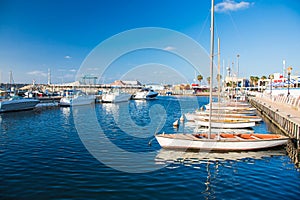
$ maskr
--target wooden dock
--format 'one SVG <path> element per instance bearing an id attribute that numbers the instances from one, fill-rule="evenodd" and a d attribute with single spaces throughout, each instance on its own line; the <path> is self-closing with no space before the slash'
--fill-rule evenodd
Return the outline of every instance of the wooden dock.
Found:
<path id="1" fill-rule="evenodd" d="M 300 99 L 299 97 L 295 98 L 291 97 L 283 96 L 268 97 L 263 95 L 249 98 L 249 102 L 265 117 L 269 120 L 276 126 L 284 133 L 291 138 L 287 146 L 287 151 L 290 157 L 298 168 L 300 168 L 300 108 L 298 103 Z"/>

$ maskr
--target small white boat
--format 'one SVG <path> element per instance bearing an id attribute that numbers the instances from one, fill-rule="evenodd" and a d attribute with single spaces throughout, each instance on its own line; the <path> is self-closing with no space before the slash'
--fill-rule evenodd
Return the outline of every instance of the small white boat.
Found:
<path id="1" fill-rule="evenodd" d="M 230 120 L 241 119 L 248 120 L 252 122 L 258 122 L 262 121 L 262 118 L 258 116 L 249 116 L 243 115 L 221 114 L 223 113 L 219 114 L 214 113 L 213 115 L 212 113 L 211 119 L 221 119 Z M 209 113 L 205 112 L 203 113 L 187 113 L 184 115 L 187 120 L 190 121 L 195 121 L 209 119 Z"/>
<path id="2" fill-rule="evenodd" d="M 228 114 L 238 116 L 252 116 L 256 115 L 256 110 L 223 110 L 219 109 L 221 110 L 212 110 L 212 115 Z M 198 114 L 209 114 L 209 110 L 203 110 L 199 109 L 201 110 L 196 110 L 195 113 Z"/>
<path id="3" fill-rule="evenodd" d="M 132 95 L 128 93 L 124 92 L 120 91 L 122 90 L 116 89 L 114 90 L 112 90 L 107 93 L 102 94 L 102 102 L 107 103 L 116 103 L 129 101 L 129 99 L 130 99 Z"/>
<path id="4" fill-rule="evenodd" d="M 273 134 L 214 134 L 210 134 L 205 133 L 187 134 L 162 134 L 154 135 L 162 148 L 171 149 L 184 149 L 186 150 L 191 149 L 195 150 L 218 151 L 244 151 L 253 150 L 266 149 L 284 145 L 287 143 L 289 138 L 285 136 Z"/>
<path id="5" fill-rule="evenodd" d="M 248 120 L 242 120 L 236 119 L 232 120 L 220 119 L 213 119 L 212 117 L 211 122 L 211 128 L 250 128 L 255 126 L 255 122 L 252 122 Z M 205 119 L 201 120 L 200 119 L 196 121 L 196 125 L 205 127 L 209 127 L 209 119 Z"/>
<path id="6" fill-rule="evenodd" d="M 60 106 L 66 107 L 73 106 L 87 105 L 95 103 L 95 96 L 93 95 L 87 95 L 81 91 L 77 90 L 76 91 L 72 90 L 68 90 L 70 91 L 66 91 L 64 97 L 63 96 L 60 100 Z"/>
<path id="7" fill-rule="evenodd" d="M 226 106 L 228 105 L 221 106 L 223 105 L 219 106 L 214 104 L 212 106 L 212 110 L 221 110 L 236 111 L 254 111 L 257 109 L 252 107 L 236 106 Z M 204 106 L 206 110 L 209 110 L 210 108 L 210 106 L 208 105 L 206 105 Z"/>
<path id="8" fill-rule="evenodd" d="M 153 99 L 158 96 L 158 93 L 153 90 L 154 89 L 148 88 L 143 88 L 143 89 L 133 95 L 132 99 L 141 99 L 145 100 L 149 99 Z"/>
<path id="9" fill-rule="evenodd" d="M 24 98 L 22 98 L 18 96 L 15 96 L 9 99 L 5 100 L 4 100 L 0 102 L 0 112 L 20 111 L 23 110 L 30 110 L 36 107 L 36 106 L 40 101 L 36 99 Z"/>
<path id="10" fill-rule="evenodd" d="M 243 102 L 227 101 L 222 101 L 224 102 L 220 101 L 222 102 L 212 102 L 212 106 L 214 107 L 215 106 L 223 106 L 238 107 L 250 107 L 252 106 L 248 103 Z M 209 104 L 206 105 L 209 106 Z"/>
<path id="11" fill-rule="evenodd" d="M 232 129 L 226 128 L 228 129 L 216 128 L 211 128 L 211 132 L 214 133 L 238 133 L 242 134 L 247 133 L 254 133 L 254 130 L 252 129 Z M 208 128 L 198 127 L 196 127 L 195 130 L 197 133 L 207 133 L 209 131 Z"/>

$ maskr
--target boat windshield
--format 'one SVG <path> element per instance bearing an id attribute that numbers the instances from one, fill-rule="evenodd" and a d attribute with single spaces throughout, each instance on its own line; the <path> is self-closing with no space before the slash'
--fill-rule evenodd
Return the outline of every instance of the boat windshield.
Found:
<path id="1" fill-rule="evenodd" d="M 24 99 L 22 97 L 18 96 L 13 96 L 8 100 L 15 100 Z"/>

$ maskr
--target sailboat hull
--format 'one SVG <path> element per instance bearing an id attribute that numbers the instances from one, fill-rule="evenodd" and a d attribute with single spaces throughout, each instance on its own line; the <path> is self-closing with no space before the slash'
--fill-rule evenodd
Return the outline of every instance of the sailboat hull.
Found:
<path id="1" fill-rule="evenodd" d="M 225 120 L 233 120 L 240 119 L 249 120 L 251 122 L 258 122 L 262 121 L 262 118 L 255 116 L 246 116 L 242 115 L 238 116 L 239 115 L 221 114 L 215 114 L 211 116 L 211 119 L 214 120 L 224 119 Z M 189 121 L 201 121 L 209 119 L 209 115 L 205 114 L 199 114 L 187 113 L 186 115 L 185 113 L 185 118 Z"/>
<path id="2" fill-rule="evenodd" d="M 288 141 L 288 137 L 282 136 L 275 137 L 271 137 L 266 139 L 255 139 L 255 135 L 264 135 L 262 134 L 242 134 L 250 136 L 254 135 L 253 139 L 247 139 L 239 138 L 237 133 L 237 137 L 225 138 L 220 137 L 219 139 L 213 138 L 215 139 L 211 139 L 205 138 L 201 139 L 196 137 L 192 134 L 160 134 L 156 135 L 156 139 L 162 148 L 171 149 L 184 149 L 186 150 L 191 149 L 195 150 L 216 151 L 243 151 L 264 149 L 273 148 L 279 146 L 285 145 Z M 268 134 L 271 135 L 273 134 Z"/>
<path id="3" fill-rule="evenodd" d="M 211 123 L 211 127 L 214 128 L 250 128 L 255 126 L 255 122 L 230 122 L 230 120 L 226 121 L 224 120 L 220 120 L 222 121 L 212 121 Z M 209 121 L 197 120 L 196 123 L 198 126 L 209 127 Z"/>

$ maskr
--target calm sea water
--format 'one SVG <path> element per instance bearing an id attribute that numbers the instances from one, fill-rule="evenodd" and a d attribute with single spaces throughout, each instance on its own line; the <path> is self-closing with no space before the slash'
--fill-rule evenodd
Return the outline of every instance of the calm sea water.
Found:
<path id="1" fill-rule="evenodd" d="M 207 98 L 171 97 L 160 97 L 156 100 L 150 101 L 131 101 L 127 103 L 115 104 L 97 104 L 93 106 L 82 106 L 78 108 L 42 108 L 37 110 L 13 113 L 0 113 L 0 199 L 7 199 L 152 199 L 299 199 L 300 193 L 300 173 L 287 155 L 284 148 L 266 151 L 235 153 L 201 153 L 162 150 L 152 135 L 157 131 L 162 132 L 192 131 L 193 127 L 180 125 L 179 130 L 172 128 L 172 123 L 181 116 L 182 112 L 192 111 L 200 105 L 208 102 Z M 260 123 L 254 129 L 259 132 L 268 132 L 268 124 Z"/>

